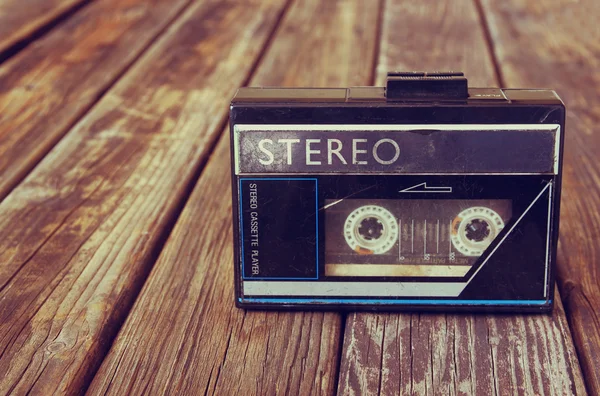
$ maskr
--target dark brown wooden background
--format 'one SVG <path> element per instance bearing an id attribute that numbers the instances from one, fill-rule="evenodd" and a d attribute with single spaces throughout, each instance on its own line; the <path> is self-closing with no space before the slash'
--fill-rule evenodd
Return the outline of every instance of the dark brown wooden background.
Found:
<path id="1" fill-rule="evenodd" d="M 600 116 L 600 3 L 596 0 L 431 0 L 425 1 L 387 0 L 0 0 L 0 390 L 0 394 L 216 394 L 481 394 L 600 394 L 600 135 L 596 131 Z M 553 315 L 498 315 L 247 312 L 233 307 L 232 239 L 227 118 L 229 101 L 238 86 L 341 86 L 382 84 L 387 70 L 463 70 L 473 86 L 544 87 L 556 89 L 568 106 L 559 258 L 558 303 Z"/>

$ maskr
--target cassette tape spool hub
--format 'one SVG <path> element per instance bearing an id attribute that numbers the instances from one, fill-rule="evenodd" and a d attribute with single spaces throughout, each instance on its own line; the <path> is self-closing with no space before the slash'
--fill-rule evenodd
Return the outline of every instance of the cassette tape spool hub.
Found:
<path id="1" fill-rule="evenodd" d="M 398 232 L 397 221 L 394 215 L 389 211 L 381 206 L 371 205 L 366 205 L 358 208 L 351 213 L 346 220 L 344 227 L 344 235 L 349 246 L 355 251 L 360 254 L 383 254 L 390 250 L 394 245 L 398 238 Z"/>
<path id="2" fill-rule="evenodd" d="M 471 207 L 463 211 L 454 219 L 452 233 L 451 232 L 452 243 L 457 250 L 466 256 L 480 256 L 483 252 L 496 237 L 504 227 L 504 222 L 499 214 L 493 210 L 485 207 Z"/>

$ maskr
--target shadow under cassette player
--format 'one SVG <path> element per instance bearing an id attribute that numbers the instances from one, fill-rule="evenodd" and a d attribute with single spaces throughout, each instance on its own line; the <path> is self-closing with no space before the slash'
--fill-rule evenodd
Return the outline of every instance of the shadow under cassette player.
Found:
<path id="1" fill-rule="evenodd" d="M 552 310 L 553 300 L 565 110 L 563 104 L 553 91 L 485 88 L 469 88 L 462 73 L 408 73 L 389 73 L 386 87 L 363 87 L 332 89 L 241 88 L 233 99 L 230 120 L 231 129 L 236 305 L 246 308 L 513 311 L 539 312 Z"/>

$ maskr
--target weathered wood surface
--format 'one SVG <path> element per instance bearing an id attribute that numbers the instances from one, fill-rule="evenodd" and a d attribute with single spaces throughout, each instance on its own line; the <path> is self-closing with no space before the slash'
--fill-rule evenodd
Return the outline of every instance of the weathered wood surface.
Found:
<path id="1" fill-rule="evenodd" d="M 31 170 L 68 130 L 124 72 L 187 4 L 189 0 L 97 0 L 73 16 L 43 38 L 31 45 L 9 61 L 0 66 L 0 201 Z"/>
<path id="2" fill-rule="evenodd" d="M 224 131 L 225 136 L 212 156 L 137 301 L 89 389 L 89 394 L 154 394 L 166 392 L 189 394 L 201 393 L 223 395 L 245 394 L 278 395 L 334 394 L 340 348 L 341 315 L 336 313 L 308 312 L 256 312 L 237 309 L 233 303 L 233 255 L 228 131 Z M 327 86 L 365 85 L 370 83 L 375 46 L 378 10 L 374 3 L 360 0 L 333 1 L 305 0 L 292 3 L 250 85 Z"/>
<path id="3" fill-rule="evenodd" d="M 552 316 L 539 319 L 533 316 L 517 315 L 450 315 L 428 314 L 397 315 L 360 313 L 349 315 L 346 327 L 340 377 L 339 390 L 341 394 L 466 395 L 496 395 L 509 394 L 532 395 L 581 395 L 586 393 L 577 362 L 577 357 L 570 341 L 569 331 L 562 306 L 559 302 Z"/>
<path id="4" fill-rule="evenodd" d="M 85 3 L 88 0 L 33 0 L 25 2 L 21 0 L 4 0 L 0 2 L 0 54 L 16 44 L 25 41 L 38 31 L 70 11 Z"/>
<path id="5" fill-rule="evenodd" d="M 440 314 L 385 314 L 351 313 L 347 317 L 341 363 L 338 394 L 415 394 L 422 395 L 445 394 L 481 395 L 512 394 L 585 394 L 585 389 L 564 313 L 557 293 L 557 307 L 553 315 L 462 315 Z M 494 73 L 494 67 L 475 5 L 470 1 L 448 1 L 429 3 L 427 8 L 422 3 L 386 1 L 381 48 L 378 68 L 379 84 L 383 84 L 386 71 L 391 69 L 410 70 L 464 70 L 473 86 L 498 86 Z M 423 31 L 436 32 L 423 35 Z"/>
<path id="6" fill-rule="evenodd" d="M 207 393 L 302 394 L 382 394 L 586 394 L 577 354 L 590 394 L 600 394 L 600 267 L 598 263 L 600 231 L 600 167 L 595 155 L 600 143 L 593 129 L 598 120 L 598 51 L 600 3 L 594 0 L 528 2 L 524 0 L 448 0 L 433 2 L 338 0 L 197 1 L 184 15 L 180 15 L 191 0 L 95 0 L 0 66 L 0 200 L 10 193 L 0 205 L 0 393 L 81 393 L 94 378 L 89 394 Z M 558 279 L 577 350 L 576 354 L 558 292 L 556 309 L 552 316 L 533 315 L 349 314 L 344 328 L 344 317 L 336 313 L 246 312 L 233 308 L 233 288 L 228 137 L 222 136 L 170 237 L 170 230 L 225 122 L 227 103 L 235 88 L 252 76 L 251 85 L 315 86 L 370 85 L 375 74 L 381 86 L 386 70 L 465 70 L 472 86 L 555 87 L 569 106 Z M 0 2 L 0 52 L 31 36 L 85 1 L 44 1 L 37 9 L 9 0 Z M 166 244 L 125 324 L 121 327 L 167 238 Z M 382 16 L 384 24 L 379 49 L 377 21 Z M 163 36 L 139 59 L 159 34 Z"/>
<path id="7" fill-rule="evenodd" d="M 600 121 L 600 70 L 600 30 L 597 25 L 600 14 L 600 2 L 593 0 L 568 1 L 548 0 L 533 3 L 523 0 L 483 1 L 483 7 L 489 25 L 503 80 L 510 87 L 550 87 L 556 90 L 567 105 L 567 121 L 565 139 L 564 171 L 558 260 L 560 288 L 589 392 L 596 395 L 600 394 L 600 159 L 600 136 L 598 132 Z"/>
<path id="8" fill-rule="evenodd" d="M 0 393 L 36 394 L 77 393 L 85 389 L 102 360 L 146 277 L 195 178 L 222 129 L 227 115 L 227 105 L 236 88 L 244 83 L 279 18 L 285 2 L 278 0 L 255 2 L 253 9 L 248 9 L 248 1 L 199 1 L 181 16 L 122 79 L 62 140 L 35 169 L 0 205 L 0 389 Z M 170 306 L 168 311 L 175 312 L 178 306 Z"/>

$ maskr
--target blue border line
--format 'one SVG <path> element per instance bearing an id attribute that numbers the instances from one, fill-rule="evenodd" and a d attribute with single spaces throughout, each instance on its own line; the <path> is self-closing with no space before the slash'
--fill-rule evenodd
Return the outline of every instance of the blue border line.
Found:
<path id="1" fill-rule="evenodd" d="M 461 300 L 393 300 L 345 299 L 303 298 L 293 299 L 271 298 L 239 298 L 240 302 L 276 303 L 322 303 L 343 304 L 347 303 L 362 304 L 366 304 L 399 305 L 403 304 L 410 305 L 545 305 L 551 303 L 551 300 Z"/>
<path id="2" fill-rule="evenodd" d="M 318 279 L 319 275 L 319 230 L 318 203 L 319 205 L 318 196 L 318 178 L 239 178 L 239 196 L 240 208 L 239 212 L 241 245 L 241 256 L 242 278 L 244 280 L 266 280 L 270 279 L 285 280 L 313 280 Z M 287 277 L 246 277 L 245 274 L 244 245 L 243 211 L 242 186 L 242 180 L 255 180 L 278 181 L 303 180 L 310 180 L 315 182 L 315 194 L 316 238 L 316 272 L 315 277 L 309 278 Z"/>

